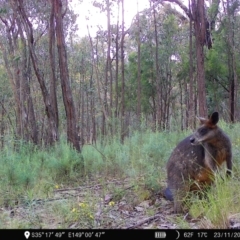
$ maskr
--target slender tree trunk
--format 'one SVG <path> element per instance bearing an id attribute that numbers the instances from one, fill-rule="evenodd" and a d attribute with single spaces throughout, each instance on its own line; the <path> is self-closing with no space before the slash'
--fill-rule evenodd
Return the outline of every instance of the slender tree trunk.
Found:
<path id="1" fill-rule="evenodd" d="M 141 31 L 140 26 L 139 11 L 137 14 L 137 22 L 138 32 L 137 41 L 138 59 L 138 65 L 137 82 L 137 119 L 140 124 L 141 116 L 141 38 L 140 33 Z M 138 1 L 137 3 L 137 12 L 138 10 Z"/>
<path id="2" fill-rule="evenodd" d="M 108 121 L 108 117 L 107 112 L 104 105 L 101 95 L 100 82 L 100 77 L 97 60 L 95 57 L 95 55 L 98 55 L 97 49 L 97 47 L 95 52 L 94 48 L 93 41 L 90 35 L 89 28 L 87 25 L 88 31 L 88 33 L 91 47 L 92 63 L 92 64 L 95 74 L 97 86 L 97 93 L 99 101 L 101 108 L 103 114 L 105 119 Z"/>
<path id="3" fill-rule="evenodd" d="M 4 147 L 4 135 L 5 123 L 4 118 L 5 120 L 5 113 L 4 109 L 5 111 L 4 102 L 4 96 L 1 101 L 1 149 L 5 148 Z"/>
<path id="4" fill-rule="evenodd" d="M 192 32 L 193 31 L 192 24 L 192 20 L 190 17 L 189 22 L 189 115 L 188 113 L 189 121 L 188 119 L 190 129 L 193 129 L 194 127 L 195 118 L 194 113 L 194 95 L 193 91 L 194 87 L 193 68 L 193 49 Z M 191 9 L 190 6 L 190 1 L 192 0 L 189 0 L 189 10 Z"/>
<path id="5" fill-rule="evenodd" d="M 184 128 L 183 123 L 184 116 L 183 115 L 183 90 L 181 80 L 179 80 L 180 95 L 180 107 L 181 111 L 180 115 L 181 117 L 180 118 L 181 122 L 180 120 L 181 124 L 181 130 L 183 131 Z"/>
<path id="6" fill-rule="evenodd" d="M 199 112 L 200 116 L 207 116 L 206 92 L 205 79 L 204 58 L 204 46 L 206 38 L 205 36 L 206 32 L 206 20 L 205 13 L 204 0 L 192 0 L 192 11 L 194 20 L 194 24 L 196 41 L 196 45 L 197 67 L 197 75 L 198 97 L 198 104 Z"/>
<path id="7" fill-rule="evenodd" d="M 121 141 L 123 144 L 126 132 L 125 119 L 125 81 L 124 58 L 124 39 L 125 35 L 124 28 L 124 10 L 125 12 L 124 5 L 124 0 L 122 0 L 122 29 L 121 46 L 121 78 L 122 82 L 121 97 Z"/>
<path id="8" fill-rule="evenodd" d="M 111 44 L 112 40 L 111 25 L 111 21 L 110 14 L 111 16 L 110 2 L 111 1 L 107 0 L 107 29 L 108 33 L 107 38 L 107 60 L 106 64 L 105 83 L 106 94 L 105 103 L 107 105 L 107 94 L 108 82 L 110 85 L 109 98 L 110 102 L 109 104 L 110 108 L 108 112 L 110 119 L 112 119 L 112 111 L 113 103 L 112 99 L 113 91 L 113 83 L 112 65 L 111 56 Z M 110 122 L 110 131 L 112 135 L 112 125 Z"/>
<path id="9" fill-rule="evenodd" d="M 184 81 L 184 98 L 185 108 L 184 113 L 185 111 L 185 115 L 184 120 L 183 118 L 185 128 L 187 128 L 188 130 L 189 126 L 189 97 L 188 88 L 188 84 L 185 78 Z"/>
<path id="10" fill-rule="evenodd" d="M 90 102 L 90 106 L 91 120 L 92 125 L 91 130 L 91 141 L 92 145 L 94 142 L 96 145 L 96 137 L 97 139 L 96 132 L 96 128 L 95 111 L 95 100 L 93 92 L 91 92 L 90 98 L 91 98 Z M 93 87 L 93 78 L 92 80 L 93 74 L 93 68 L 92 71 L 90 82 L 90 89 L 94 88 Z"/>
<path id="11" fill-rule="evenodd" d="M 167 91 L 166 100 L 166 107 L 165 112 L 166 124 L 166 128 L 169 129 L 170 127 L 170 120 L 169 122 L 170 118 L 169 119 L 170 105 L 171 97 L 172 83 L 173 81 L 172 76 L 171 63 L 170 65 L 171 60 L 169 57 L 169 70 L 167 74 L 167 88 L 166 93 Z"/>
<path id="12" fill-rule="evenodd" d="M 152 102 L 152 128 L 155 132 L 157 129 L 157 105 L 156 101 L 157 101 L 155 97 L 158 93 L 155 93 L 155 89 L 152 88 L 151 94 Z M 153 65 L 151 66 L 150 77 L 151 75 L 150 80 L 152 85 L 154 85 L 156 82 L 155 74 L 154 74 L 156 71 L 156 65 Z M 157 57 L 156 56 L 153 48 L 154 48 L 152 44 L 148 47 L 150 47 L 150 55 L 153 59 Z M 152 3 L 150 1 L 150 8 L 152 7 Z"/>
<path id="13" fill-rule="evenodd" d="M 90 124 L 91 124 L 89 114 L 90 110 L 89 112 L 89 103 L 90 101 L 89 96 L 89 92 L 87 89 L 86 94 L 86 128 L 87 136 L 87 140 L 86 140 L 88 144 L 90 141 L 90 137 L 91 133 Z"/>
<path id="14" fill-rule="evenodd" d="M 67 120 L 67 134 L 68 140 L 74 147 L 77 151 L 80 151 L 80 144 L 78 140 L 77 123 L 76 119 L 75 108 L 73 100 L 72 93 L 70 86 L 69 75 L 68 70 L 67 55 L 65 47 L 65 41 L 63 29 L 62 1 L 60 0 L 53 0 L 52 4 L 54 4 L 54 12 L 56 24 L 56 33 L 58 53 L 59 64 L 61 84 L 63 97 L 63 101 L 64 103 Z"/>
<path id="15" fill-rule="evenodd" d="M 80 98 L 81 96 L 80 104 L 81 102 L 81 106 L 79 110 L 80 112 L 81 110 L 81 142 L 84 143 L 85 141 L 86 135 L 84 134 L 85 130 L 84 132 L 85 127 L 83 126 L 85 126 L 84 117 L 85 104 L 84 93 L 84 82 L 85 80 L 83 75 L 83 80 L 81 81 L 80 79 L 80 85 L 81 93 Z"/>
<path id="16" fill-rule="evenodd" d="M 53 113 L 56 120 L 56 127 L 58 130 L 59 126 L 59 118 L 57 100 L 57 88 L 56 81 L 57 83 L 56 73 L 55 54 L 55 41 L 56 43 L 55 34 L 55 29 L 54 14 L 54 10 L 53 3 L 51 7 L 51 12 L 49 22 L 49 48 L 50 68 L 50 92 L 51 100 L 53 108 Z M 56 137 L 57 141 L 59 138 L 58 134 Z"/>
<path id="17" fill-rule="evenodd" d="M 93 81 L 93 77 L 94 71 L 93 64 L 91 64 L 91 68 L 90 83 L 90 90 L 91 88 L 90 95 L 90 109 L 91 123 L 90 136 L 91 140 L 90 140 L 92 144 L 95 143 L 96 145 L 96 129 L 95 112 L 95 97 L 93 89 L 94 88 Z M 93 59 L 92 60 L 93 62 Z"/>
<path id="18" fill-rule="evenodd" d="M 231 1 L 227 0 L 226 5 L 227 3 L 227 12 L 225 9 L 225 11 L 227 15 L 227 34 L 228 54 L 228 58 L 229 78 L 229 87 L 230 91 L 229 91 L 230 111 L 230 120 L 233 124 L 235 122 L 236 116 L 237 96 L 237 81 L 238 83 L 236 68 L 236 59 L 235 55 L 236 49 L 235 51 L 234 31 L 234 14 L 233 10 L 230 9 L 230 2 Z"/>
<path id="19" fill-rule="evenodd" d="M 119 100 L 119 92 L 118 87 L 119 81 L 118 83 L 119 65 L 119 15 L 120 3 L 119 5 L 120 0 L 118 0 L 117 3 L 118 8 L 117 11 L 117 16 L 116 33 L 116 40 L 115 44 L 116 50 L 116 63 L 115 80 L 116 81 L 115 86 L 116 97 L 115 104 L 115 118 L 118 118 L 119 116 L 119 108 L 118 104 Z"/>
<path id="20" fill-rule="evenodd" d="M 159 59 L 158 53 L 159 49 L 158 44 L 158 36 L 157 25 L 156 16 L 156 12 L 155 7 L 153 11 L 154 21 L 154 28 L 155 46 L 156 46 L 155 51 L 155 59 L 156 77 L 155 75 L 156 81 L 156 86 L 157 94 L 156 92 L 157 97 L 156 106 L 156 112 L 157 124 L 156 122 L 157 128 L 161 129 L 162 127 L 162 89 L 160 85 L 161 83 L 160 76 Z"/>

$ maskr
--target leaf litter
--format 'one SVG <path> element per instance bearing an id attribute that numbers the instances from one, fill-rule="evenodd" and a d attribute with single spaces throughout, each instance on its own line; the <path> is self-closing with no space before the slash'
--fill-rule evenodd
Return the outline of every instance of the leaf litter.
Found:
<path id="1" fill-rule="evenodd" d="M 104 184 L 94 183 L 90 185 L 84 185 L 74 188 L 67 188 L 55 189 L 51 195 L 51 198 L 32 200 L 27 203 L 22 203 L 18 204 L 14 207 L 8 208 L 0 208 L 0 214 L 4 216 L 6 228 L 10 228 L 15 223 L 22 223 L 17 227 L 28 227 L 34 229 L 79 228 L 124 229 L 174 229 L 179 228 L 176 219 L 180 217 L 183 221 L 187 221 L 189 227 L 194 228 L 199 228 L 200 220 L 196 219 L 192 219 L 183 215 L 175 215 L 173 212 L 173 204 L 165 199 L 160 193 L 154 193 L 147 199 L 139 199 L 134 187 L 126 179 L 125 181 L 111 180 Z M 68 213 L 71 205 L 78 204 L 80 207 L 89 206 L 89 215 L 92 220 L 92 224 L 81 222 L 81 213 L 76 212 L 76 218 L 71 218 L 71 213 Z M 73 207 L 72 211 L 73 213 L 77 210 Z M 116 188 L 121 189 L 116 193 Z M 57 211 L 61 208 L 61 214 Z"/>

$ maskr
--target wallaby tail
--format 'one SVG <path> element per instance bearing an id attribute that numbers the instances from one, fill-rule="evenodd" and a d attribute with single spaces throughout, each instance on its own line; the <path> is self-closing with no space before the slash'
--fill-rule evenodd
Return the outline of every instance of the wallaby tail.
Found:
<path id="1" fill-rule="evenodd" d="M 167 187 L 166 189 L 165 187 L 163 194 L 166 199 L 170 201 L 173 201 L 173 195 L 170 189 Z"/>

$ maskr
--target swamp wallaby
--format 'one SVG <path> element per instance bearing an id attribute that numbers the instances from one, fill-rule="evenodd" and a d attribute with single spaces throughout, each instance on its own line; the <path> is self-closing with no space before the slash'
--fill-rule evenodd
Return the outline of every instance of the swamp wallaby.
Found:
<path id="1" fill-rule="evenodd" d="M 177 213 L 182 212 L 182 202 L 188 191 L 200 190 L 205 186 L 210 185 L 214 180 L 214 173 L 223 162 L 226 161 L 227 169 L 227 175 L 231 175 L 232 165 L 232 157 L 231 142 L 228 136 L 217 125 L 219 118 L 218 112 L 214 112 L 208 119 L 203 118 L 199 118 L 201 125 L 194 133 L 180 142 L 173 151 L 167 163 L 167 183 L 168 185 L 164 193 L 168 200 L 174 201 L 174 212 Z"/>

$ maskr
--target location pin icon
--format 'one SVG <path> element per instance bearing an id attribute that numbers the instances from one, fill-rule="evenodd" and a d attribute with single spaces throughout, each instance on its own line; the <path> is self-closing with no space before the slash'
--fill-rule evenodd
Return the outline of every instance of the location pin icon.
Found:
<path id="1" fill-rule="evenodd" d="M 30 232 L 29 231 L 25 231 L 24 234 L 27 240 L 29 238 L 30 234 Z"/>

